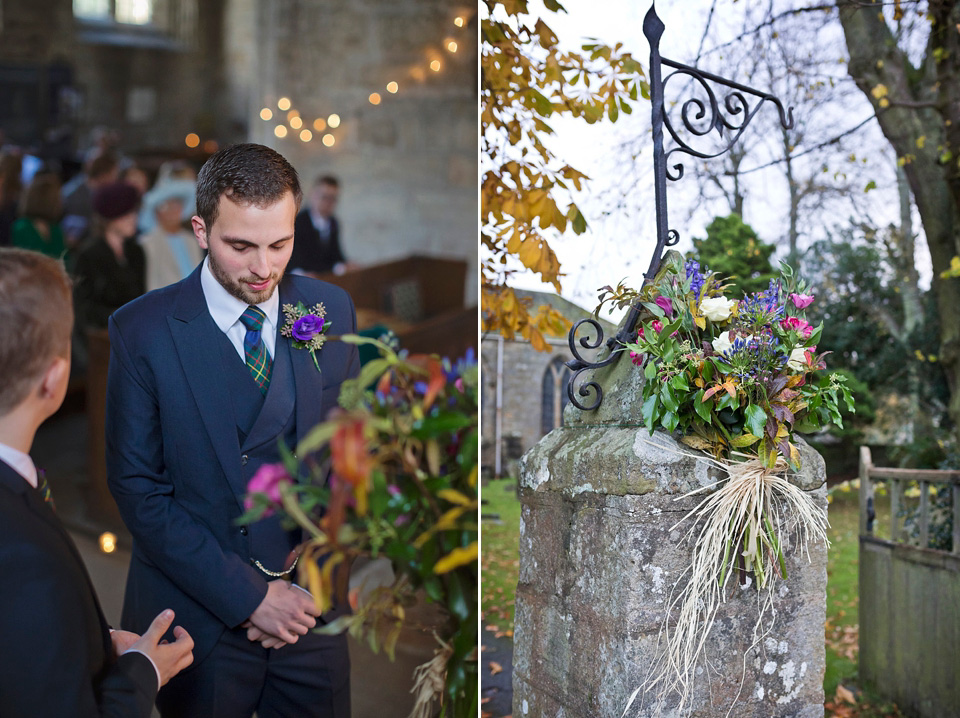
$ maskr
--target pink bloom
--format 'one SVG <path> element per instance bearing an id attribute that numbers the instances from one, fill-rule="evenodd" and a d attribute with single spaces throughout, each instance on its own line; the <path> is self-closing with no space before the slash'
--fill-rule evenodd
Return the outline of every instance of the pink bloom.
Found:
<path id="1" fill-rule="evenodd" d="M 630 354 L 631 359 L 634 365 L 639 366 L 643 366 L 643 355 L 633 351 L 631 351 Z"/>
<path id="2" fill-rule="evenodd" d="M 799 309 L 804 309 L 812 304 L 815 298 L 813 295 L 791 293 L 790 298 L 794 304 Z"/>
<path id="3" fill-rule="evenodd" d="M 654 320 L 652 323 L 652 327 L 655 332 L 659 333 L 663 328 L 663 324 L 658 320 Z"/>
<path id="4" fill-rule="evenodd" d="M 788 331 L 794 330 L 802 334 L 803 338 L 808 338 L 812 335 L 813 329 L 812 325 L 802 319 L 795 317 L 788 317 L 780 322 L 782 328 Z"/>
<path id="5" fill-rule="evenodd" d="M 666 316 L 670 317 L 673 315 L 674 311 L 673 305 L 671 299 L 667 297 L 660 295 L 655 300 L 655 304 L 659 307 L 665 312 Z"/>
<path id="6" fill-rule="evenodd" d="M 248 495 L 243 503 L 248 511 L 254 506 L 250 494 L 259 493 L 265 494 L 272 503 L 278 504 L 282 502 L 280 487 L 282 483 L 292 484 L 292 480 L 281 462 L 274 464 L 265 464 L 260 467 L 248 483 L 247 488 Z M 273 513 L 272 509 L 268 509 L 264 516 Z"/>

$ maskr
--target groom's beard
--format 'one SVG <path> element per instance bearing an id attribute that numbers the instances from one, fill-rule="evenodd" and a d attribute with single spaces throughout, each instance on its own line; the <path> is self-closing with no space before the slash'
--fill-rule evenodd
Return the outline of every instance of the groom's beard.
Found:
<path id="1" fill-rule="evenodd" d="M 213 253 L 208 251 L 208 256 L 211 272 L 224 289 L 230 294 L 241 301 L 249 305 L 254 305 L 262 303 L 270 298 L 284 275 L 285 268 L 271 275 L 269 285 L 264 289 L 257 291 L 248 288 L 243 282 L 250 282 L 259 283 L 263 279 L 251 276 L 242 278 L 238 281 L 234 281 L 222 268 L 217 262 Z"/>

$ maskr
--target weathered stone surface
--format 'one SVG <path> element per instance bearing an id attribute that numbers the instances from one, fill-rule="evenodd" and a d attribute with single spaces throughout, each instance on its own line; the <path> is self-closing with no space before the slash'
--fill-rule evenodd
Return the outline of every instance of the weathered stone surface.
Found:
<path id="1" fill-rule="evenodd" d="M 614 420 L 617 397 L 622 397 L 620 425 L 596 426 L 599 422 L 571 410 L 564 418 L 572 425 L 553 431 L 523 457 L 520 474 L 522 511 L 514 661 L 514 715 L 574 718 L 619 718 L 633 691 L 647 679 L 657 653 L 658 636 L 674 592 L 691 561 L 691 546 L 685 539 L 690 522 L 675 526 L 701 498 L 680 496 L 718 480 L 719 470 L 667 435 L 638 428 L 630 397 L 639 392 L 623 388 L 633 368 L 621 361 L 604 383 L 607 422 Z M 753 630 L 758 611 L 758 593 L 753 587 L 735 588 L 721 608 L 705 649 L 705 662 L 694 687 L 692 705 L 681 714 L 698 718 L 729 715 L 741 718 L 822 717 L 823 697 L 826 546 L 809 546 L 810 561 L 794 547 L 787 546 L 788 580 L 781 583 L 774 599 L 775 622 L 769 632 L 755 638 Z M 792 480 L 825 508 L 824 466 L 817 452 L 802 444 L 803 470 Z M 648 718 L 656 696 L 639 696 L 629 716 Z M 667 695 L 661 716 L 679 716 L 676 696 Z"/>

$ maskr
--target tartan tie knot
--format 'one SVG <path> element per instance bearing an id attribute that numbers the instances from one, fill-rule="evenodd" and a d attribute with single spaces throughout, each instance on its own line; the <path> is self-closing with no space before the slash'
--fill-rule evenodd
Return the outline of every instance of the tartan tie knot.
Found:
<path id="1" fill-rule="evenodd" d="M 243 313 L 239 319 L 248 331 L 257 332 L 261 331 L 266 318 L 265 313 L 257 307 L 250 305 Z"/>
<path id="2" fill-rule="evenodd" d="M 245 362 L 262 394 L 266 394 L 269 385 L 272 361 L 261 339 L 261 331 L 266 317 L 264 312 L 257 307 L 251 305 L 241 314 L 240 321 L 247 330 L 244 342 L 244 350 Z"/>

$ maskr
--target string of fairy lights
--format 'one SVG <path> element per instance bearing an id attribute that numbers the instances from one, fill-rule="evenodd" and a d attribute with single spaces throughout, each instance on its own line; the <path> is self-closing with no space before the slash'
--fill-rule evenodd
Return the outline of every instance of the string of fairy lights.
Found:
<path id="1" fill-rule="evenodd" d="M 304 143 L 309 143 L 318 140 L 326 147 L 331 148 L 337 143 L 336 130 L 342 125 L 341 115 L 335 112 L 309 120 L 304 117 L 289 97 L 279 97 L 274 106 L 264 106 L 259 113 L 260 120 L 269 123 L 274 123 L 273 134 L 280 140 L 292 135 Z M 446 37 L 443 42 L 443 50 L 438 52 L 435 48 L 428 48 L 426 54 L 430 59 L 428 63 L 415 66 L 409 72 L 410 78 L 417 82 L 423 82 L 432 73 L 440 73 L 444 67 L 443 51 L 454 55 L 460 47 L 455 37 Z M 401 85 L 397 80 L 390 80 L 384 87 L 386 96 L 377 91 L 371 92 L 367 98 L 370 105 L 380 106 L 386 97 L 400 93 Z M 191 131 L 185 138 L 185 143 L 188 148 L 195 149 L 201 146 L 201 137 L 196 133 Z M 453 24 L 459 31 L 467 26 L 467 18 L 463 13 L 453 18 Z M 205 140 L 202 149 L 210 154 L 218 149 L 217 140 Z"/>

